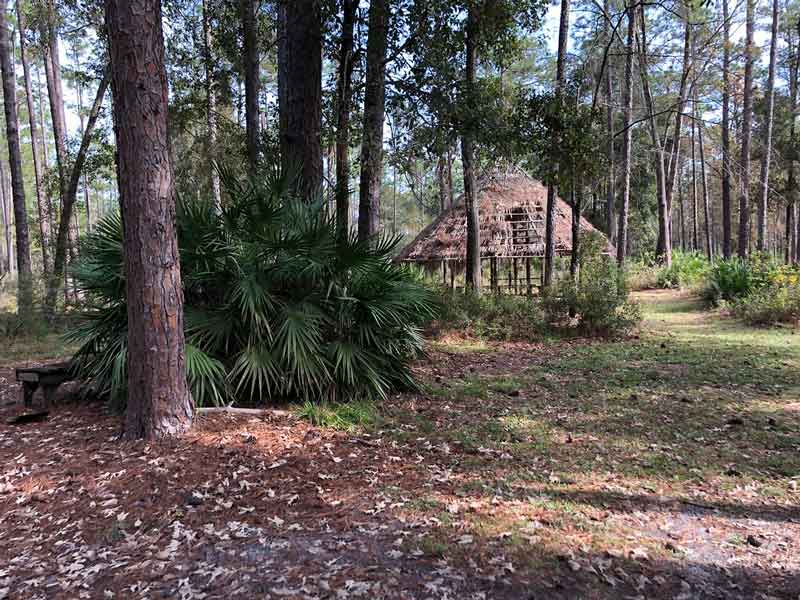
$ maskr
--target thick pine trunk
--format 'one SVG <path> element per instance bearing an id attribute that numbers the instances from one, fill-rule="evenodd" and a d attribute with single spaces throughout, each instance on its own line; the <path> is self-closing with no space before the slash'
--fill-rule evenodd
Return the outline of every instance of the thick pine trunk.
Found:
<path id="1" fill-rule="evenodd" d="M 479 203 L 477 196 L 477 184 L 475 171 L 474 142 L 470 123 L 462 133 L 461 143 L 467 235 L 466 246 L 466 285 L 475 295 L 480 295 L 482 286 L 482 276 L 480 250 Z M 477 47 L 479 28 L 478 18 L 475 7 L 470 6 L 466 26 L 466 49 L 465 79 L 467 94 L 474 93 L 477 65 Z"/>
<path id="2" fill-rule="evenodd" d="M 219 174 L 216 167 L 217 155 L 217 116 L 213 53 L 213 41 L 211 29 L 211 18 L 208 5 L 208 0 L 202 0 L 203 49 L 206 101 L 207 155 L 212 162 L 209 166 L 209 172 L 213 203 L 216 210 L 221 211 L 221 191 Z"/>
<path id="3" fill-rule="evenodd" d="M 352 78 L 354 59 L 354 30 L 359 0 L 342 0 L 343 18 L 341 36 L 340 40 L 336 106 L 337 110 L 336 149 L 336 185 L 335 189 L 337 230 L 342 237 L 347 234 L 349 225 L 350 167 L 350 121 L 352 102 Z"/>
<path id="4" fill-rule="evenodd" d="M 635 31 L 635 5 L 629 0 L 625 3 L 628 21 L 626 49 L 626 57 L 623 94 L 623 141 L 622 164 L 623 184 L 619 218 L 617 252 L 617 262 L 620 268 L 624 266 L 628 242 L 627 225 L 630 200 L 631 174 L 632 118 L 633 66 Z"/>
<path id="5" fill-rule="evenodd" d="M 181 275 L 175 226 L 175 201 L 167 131 L 168 93 L 161 22 L 160 0 L 106 0 L 106 16 L 113 76 L 114 122 L 118 153 L 118 170 L 124 231 L 128 337 L 127 365 L 128 393 L 124 432 L 127 438 L 160 438 L 180 434 L 190 428 L 195 410 L 186 379 Z"/>
<path id="6" fill-rule="evenodd" d="M 774 106 L 774 90 L 778 35 L 779 4 L 777 0 L 773 0 L 772 7 L 772 15 L 770 53 L 767 87 L 765 93 L 767 102 L 766 115 L 766 132 L 761 167 L 760 192 L 758 212 L 758 226 L 757 247 L 760 252 L 765 252 L 767 248 L 767 221 L 769 186 L 769 179 L 772 145 Z"/>
<path id="7" fill-rule="evenodd" d="M 283 96 L 280 139 L 283 169 L 298 176 L 294 186 L 298 194 L 307 198 L 321 191 L 322 179 L 321 112 L 322 30 L 319 3 L 314 0 L 285 1 L 282 8 L 283 26 L 282 44 L 285 50 L 279 54 L 279 95 Z"/>
<path id="8" fill-rule="evenodd" d="M 746 0 L 747 9 L 746 15 L 745 71 L 743 97 L 741 145 L 741 156 L 740 160 L 741 172 L 739 191 L 739 218 L 738 257 L 746 258 L 749 252 L 750 230 L 750 203 L 749 199 L 750 177 L 750 153 L 753 106 L 752 93 L 753 89 L 754 45 L 754 18 L 755 0 Z"/>
<path id="9" fill-rule="evenodd" d="M 2 81 L 7 140 L 11 178 L 16 240 L 16 254 L 18 274 L 18 314 L 25 319 L 30 319 L 32 312 L 33 299 L 32 286 L 32 275 L 27 214 L 24 189 L 24 176 L 22 165 L 16 97 L 16 83 L 12 55 L 11 38 L 8 19 L 3 18 L 0 23 L 0 69 L 2 73 Z M 0 0 L 1 14 L 5 16 L 7 9 L 7 0 Z"/>
<path id="10" fill-rule="evenodd" d="M 359 190 L 358 236 L 364 240 L 377 232 L 380 224 L 381 185 L 383 177 L 383 133 L 385 114 L 386 57 L 387 51 L 389 20 L 389 6 L 387 0 L 371 0 L 369 12 L 369 29 L 367 46 L 364 106 L 364 116 L 361 151 L 361 168 Z"/>
<path id="11" fill-rule="evenodd" d="M 34 181 L 37 200 L 37 212 L 39 220 L 39 229 L 42 253 L 43 267 L 45 281 L 52 271 L 50 219 L 49 200 L 44 190 L 43 179 L 43 166 L 40 161 L 38 130 L 36 112 L 33 99 L 32 83 L 25 39 L 26 26 L 20 0 L 16 0 L 16 10 L 20 40 L 20 57 L 23 69 L 31 143 L 32 158 L 34 173 Z"/>
<path id="12" fill-rule="evenodd" d="M 557 187 L 552 183 L 548 185 L 545 221 L 545 246 L 543 288 L 548 288 L 552 283 L 555 265 L 555 210 L 557 195 Z M 561 0 L 557 61 L 556 68 L 556 93 L 560 98 L 565 76 L 566 56 L 569 31 L 569 20 L 570 0 Z"/>
<path id="13" fill-rule="evenodd" d="M 245 119 L 247 154 L 250 172 L 254 174 L 259 160 L 260 132 L 260 112 L 259 103 L 260 81 L 260 61 L 256 7 L 258 0 L 241 0 L 240 4 L 244 47 L 245 111 Z M 283 9 L 284 0 L 280 0 L 279 5 L 279 11 Z M 284 43 L 279 39 L 279 44 Z"/>
<path id="14" fill-rule="evenodd" d="M 721 192 L 722 214 L 722 230 L 723 234 L 722 247 L 723 258 L 729 258 L 732 254 L 732 223 L 730 137 L 730 95 L 731 91 L 730 78 L 730 17 L 728 9 L 728 0 L 723 0 L 723 82 L 722 105 L 722 186 Z"/>

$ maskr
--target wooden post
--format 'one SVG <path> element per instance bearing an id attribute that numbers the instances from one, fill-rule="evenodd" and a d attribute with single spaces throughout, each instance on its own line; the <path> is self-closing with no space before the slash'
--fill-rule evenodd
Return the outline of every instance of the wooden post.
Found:
<path id="1" fill-rule="evenodd" d="M 455 272 L 453 267 L 451 264 L 450 273 L 450 286 L 451 290 L 455 290 L 454 285 L 455 281 L 454 280 L 455 276 Z"/>
<path id="2" fill-rule="evenodd" d="M 527 293 L 529 296 L 532 295 L 531 276 L 531 258 L 527 257 L 525 260 L 526 282 L 527 286 Z"/>
<path id="3" fill-rule="evenodd" d="M 442 283 L 445 287 L 447 283 L 447 273 L 446 262 L 443 258 L 441 261 L 442 281 Z"/>
<path id="4" fill-rule="evenodd" d="M 515 257 L 513 260 L 513 265 L 514 293 L 519 295 L 518 282 L 518 259 Z"/>

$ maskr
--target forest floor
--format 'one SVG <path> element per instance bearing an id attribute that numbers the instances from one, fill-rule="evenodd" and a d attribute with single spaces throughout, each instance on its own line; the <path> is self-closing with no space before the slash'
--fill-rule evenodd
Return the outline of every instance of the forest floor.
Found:
<path id="1" fill-rule="evenodd" d="M 9 343 L 0 353 L 0 598 L 254 598 L 543 599 L 704 598 L 735 599 L 798 598 L 800 589 L 800 339 L 792 329 L 751 329 L 703 310 L 692 298 L 671 291 L 640 294 L 647 316 L 639 334 L 623 341 L 550 340 L 539 343 L 486 343 L 450 338 L 431 343 L 430 356 L 417 367 L 427 393 L 395 396 L 385 404 L 372 425 L 347 432 L 315 427 L 285 411 L 258 417 L 215 413 L 201 418 L 190 436 L 166 444 L 119 442 L 120 420 L 98 405 L 61 402 L 44 422 L 12 426 L 5 419 L 20 410 L 12 367 L 65 351 L 45 340 L 25 351 Z"/>

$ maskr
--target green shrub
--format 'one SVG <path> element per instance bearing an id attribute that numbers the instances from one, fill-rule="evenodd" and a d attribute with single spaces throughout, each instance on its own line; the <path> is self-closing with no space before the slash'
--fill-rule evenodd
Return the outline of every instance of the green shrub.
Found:
<path id="1" fill-rule="evenodd" d="M 675 251 L 672 255 L 672 263 L 669 268 L 663 267 L 657 271 L 656 286 L 660 288 L 684 288 L 698 285 L 705 279 L 710 269 L 710 265 L 707 259 L 703 254 L 696 252 L 689 252 Z"/>
<path id="2" fill-rule="evenodd" d="M 435 315 L 436 301 L 409 270 L 390 262 L 397 239 L 380 237 L 361 242 L 354 236 L 339 237 L 323 200 L 307 202 L 289 195 L 286 177 L 274 169 L 243 185 L 226 172 L 222 174 L 228 198 L 219 215 L 210 204 L 194 200 L 178 202 L 177 223 L 184 295 L 187 348 L 187 375 L 197 404 L 236 400 L 257 403 L 267 400 L 290 399 L 339 402 L 384 398 L 392 387 L 414 387 L 410 363 L 423 349 L 421 326 Z M 87 239 L 73 275 L 92 307 L 67 337 L 81 346 L 75 356 L 81 375 L 92 382 L 99 391 L 125 400 L 126 312 L 121 220 L 118 214 L 104 219 Z"/>
<path id="3" fill-rule="evenodd" d="M 777 323 L 796 323 L 800 321 L 800 287 L 796 283 L 792 285 L 763 287 L 747 296 L 738 299 L 729 304 L 733 315 L 752 325 L 765 325 Z"/>
<path id="4" fill-rule="evenodd" d="M 722 302 L 734 302 L 766 288 L 777 288 L 796 285 L 800 276 L 796 266 L 783 265 L 771 256 L 757 254 L 746 260 L 735 257 L 715 262 L 709 273 L 706 286 L 703 293 L 705 300 L 714 305 L 718 305 Z"/>
<path id="5" fill-rule="evenodd" d="M 507 295 L 484 294 L 480 296 L 467 292 L 454 291 L 449 289 L 439 289 L 442 307 L 438 327 L 447 330 L 456 330 L 481 339 L 508 341 L 529 340 L 541 334 L 545 328 L 542 313 L 537 301 L 531 297 Z"/>
<path id="6" fill-rule="evenodd" d="M 579 276 L 577 282 L 568 277 L 560 278 L 549 291 L 542 296 L 541 304 L 548 322 L 555 327 L 574 323 L 582 332 L 593 335 L 618 335 L 630 332 L 641 320 L 641 310 L 637 303 L 630 300 L 626 282 L 612 258 L 601 254 L 598 245 L 587 240 Z"/>

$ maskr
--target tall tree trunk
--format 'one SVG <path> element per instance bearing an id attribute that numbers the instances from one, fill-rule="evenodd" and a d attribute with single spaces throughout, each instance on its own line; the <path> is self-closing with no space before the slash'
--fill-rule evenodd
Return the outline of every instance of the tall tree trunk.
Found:
<path id="1" fill-rule="evenodd" d="M 256 9 L 258 0 L 241 0 L 240 4 L 244 47 L 245 111 L 245 119 L 248 163 L 251 175 L 255 173 L 259 159 L 260 133 L 260 111 L 259 104 L 260 82 L 260 57 L 258 39 L 258 26 Z M 279 0 L 278 5 L 279 12 L 284 10 L 284 0 Z M 284 44 L 283 39 L 279 39 L 279 47 Z"/>
<path id="2" fill-rule="evenodd" d="M 194 407 L 186 379 L 183 319 L 183 295 L 175 223 L 175 200 L 167 130 L 168 92 L 164 56 L 160 0 L 106 0 L 106 15 L 113 77 L 114 121 L 118 152 L 118 171 L 124 229 L 125 265 L 128 330 L 127 365 L 128 395 L 125 422 L 126 438 L 160 438 L 180 434 L 190 428 L 194 415 Z"/>
<path id="3" fill-rule="evenodd" d="M 5 165 L 0 162 L 0 199 L 2 202 L 2 214 L 5 246 L 4 247 L 4 268 L 6 273 L 13 273 L 14 269 L 13 251 L 12 216 L 12 212 L 10 198 L 9 200 L 7 193 Z"/>
<path id="4" fill-rule="evenodd" d="M 739 228 L 738 251 L 739 257 L 744 258 L 748 257 L 750 236 L 750 204 L 749 200 L 750 176 L 750 153 L 752 118 L 752 100 L 754 53 L 754 20 L 755 0 L 746 0 L 746 33 L 745 56 L 745 72 L 742 115 L 741 156 L 740 162 L 742 173 L 740 178 L 739 201 Z"/>
<path id="5" fill-rule="evenodd" d="M 20 40 L 20 57 L 23 69 L 29 123 L 34 174 L 34 181 L 37 200 L 37 208 L 43 265 L 43 272 L 46 280 L 52 270 L 52 259 L 50 253 L 50 219 L 48 199 L 44 191 L 43 180 L 43 167 L 40 160 L 37 120 L 33 97 L 32 84 L 25 37 L 26 26 L 20 0 L 16 0 L 16 10 Z"/>
<path id="6" fill-rule="evenodd" d="M 772 17 L 770 51 L 770 57 L 767 86 L 765 93 L 767 102 L 766 127 L 766 135 L 764 143 L 764 149 L 761 166 L 761 182 L 758 215 L 758 233 L 757 242 L 759 252 L 765 252 L 767 248 L 767 221 L 769 186 L 769 178 L 772 144 L 774 108 L 774 90 L 778 35 L 779 4 L 778 0 L 773 0 L 772 7 Z"/>
<path id="7" fill-rule="evenodd" d="M 453 198 L 451 161 L 450 156 L 450 151 L 449 149 L 440 155 L 437 162 L 436 173 L 437 183 L 440 205 L 440 212 L 443 212 L 451 207 Z"/>
<path id="8" fill-rule="evenodd" d="M 204 42 L 203 47 L 205 78 L 206 104 L 207 147 L 207 155 L 213 163 L 210 169 L 210 180 L 214 207 L 219 213 L 222 204 L 219 174 L 216 167 L 217 155 L 217 113 L 213 53 L 213 41 L 211 29 L 211 16 L 209 11 L 208 0 L 202 0 L 202 18 Z"/>
<path id="9" fill-rule="evenodd" d="M 712 222 L 709 193 L 707 178 L 705 155 L 703 131 L 703 123 L 697 120 L 697 128 L 699 147 L 703 201 L 704 223 L 704 227 L 706 251 L 707 257 L 709 261 L 713 261 L 713 255 Z M 695 118 L 697 114 L 697 104 L 695 104 Z"/>
<path id="10" fill-rule="evenodd" d="M 723 78 L 722 111 L 722 186 L 721 194 L 722 210 L 722 228 L 723 234 L 722 253 L 724 258 L 729 258 L 732 254 L 732 221 L 730 139 L 730 95 L 731 91 L 730 78 L 730 17 L 728 9 L 728 0 L 723 0 Z"/>
<path id="11" fill-rule="evenodd" d="M 89 113 L 86 125 L 78 152 L 73 163 L 71 171 L 63 193 L 62 210 L 57 232 L 56 249 L 52 276 L 48 284 L 46 303 L 46 309 L 51 317 L 55 308 L 59 286 L 66 271 L 65 267 L 73 210 L 81 175 L 91 140 L 103 101 L 111 76 L 110 68 L 107 67 L 99 84 L 94 101 Z"/>
<path id="12" fill-rule="evenodd" d="M 623 93 L 623 142 L 622 165 L 623 180 L 622 195 L 619 218 L 617 252 L 617 263 L 621 269 L 624 265 L 628 241 L 627 226 L 630 198 L 631 176 L 631 157 L 632 135 L 631 123 L 632 119 L 633 75 L 633 65 L 635 30 L 635 6 L 631 0 L 626 0 L 626 8 L 628 23 L 626 49 L 625 78 Z"/>
<path id="13" fill-rule="evenodd" d="M 11 38 L 8 21 L 6 17 L 7 7 L 7 0 L 0 0 L 0 13 L 3 17 L 0 21 L 0 69 L 2 73 L 4 108 L 14 210 L 16 242 L 16 253 L 18 273 L 18 314 L 26 320 L 31 317 L 33 305 L 32 276 L 27 212 L 25 203 L 24 176 L 22 165 L 16 97 L 16 82 L 12 56 Z"/>
<path id="14" fill-rule="evenodd" d="M 548 288 L 552 283 L 555 264 L 555 209 L 557 198 L 557 187 L 552 183 L 548 185 L 545 223 L 545 248 L 543 288 Z M 559 24 L 558 47 L 556 70 L 556 94 L 560 99 L 565 77 L 566 57 L 569 32 L 569 20 L 570 0 L 561 0 L 560 20 Z"/>
<path id="15" fill-rule="evenodd" d="M 88 177 L 84 171 L 82 178 L 81 186 L 83 190 L 84 201 L 86 209 L 86 232 L 90 233 L 92 226 L 91 208 Z M 82 138 L 85 130 L 85 122 L 83 100 L 83 85 L 79 78 L 76 85 L 77 99 L 77 105 L 79 121 L 79 133 Z M 76 65 L 80 65 L 80 58 L 76 47 L 74 59 L 75 59 Z"/>
<path id="16" fill-rule="evenodd" d="M 342 0 L 343 20 L 340 40 L 336 106 L 337 110 L 336 149 L 336 189 L 335 187 L 337 228 L 340 236 L 345 236 L 348 230 L 349 220 L 350 170 L 350 121 L 352 101 L 352 76 L 354 60 L 354 30 L 359 0 Z"/>
<path id="17" fill-rule="evenodd" d="M 696 157 L 696 126 L 695 119 L 696 113 L 693 109 L 693 116 L 691 122 L 691 172 L 692 194 L 692 251 L 697 251 L 699 247 L 698 210 L 698 197 L 697 180 Z M 693 100 L 693 107 L 696 103 L 696 96 Z"/>
<path id="18" fill-rule="evenodd" d="M 281 54 L 278 75 L 280 92 L 284 98 L 280 137 L 282 162 L 284 170 L 296 174 L 295 190 L 306 198 L 321 191 L 322 176 L 321 122 L 322 25 L 319 3 L 315 0 L 286 1 L 282 9 L 284 50 Z"/>
<path id="19" fill-rule="evenodd" d="M 671 218 L 666 191 L 666 158 L 665 149 L 657 125 L 655 105 L 649 83 L 647 44 L 645 13 L 645 8 L 643 5 L 640 9 L 640 23 L 641 45 L 639 53 L 640 74 L 645 101 L 649 116 L 648 121 L 651 140 L 655 150 L 656 184 L 658 207 L 659 238 L 665 240 L 670 238 L 671 224 Z M 662 251 L 662 259 L 667 267 L 671 266 L 672 257 L 671 244 Z"/>
<path id="20" fill-rule="evenodd" d="M 787 158 L 788 162 L 787 171 L 787 198 L 785 243 L 786 247 L 785 259 L 787 263 L 797 262 L 800 258 L 800 240 L 798 234 L 798 183 L 796 178 L 795 163 L 798 157 L 798 145 L 796 135 L 796 122 L 798 110 L 798 88 L 800 84 L 800 17 L 796 24 L 797 37 L 797 46 L 794 50 L 794 62 L 790 70 L 790 151 Z"/>
<path id="21" fill-rule="evenodd" d="M 371 0 L 369 14 L 364 105 L 364 116 L 361 151 L 361 168 L 359 190 L 358 234 L 360 239 L 365 239 L 378 231 L 380 220 L 381 185 L 383 177 L 383 135 L 385 112 L 386 57 L 387 51 L 390 8 L 388 0 Z"/>
<path id="22" fill-rule="evenodd" d="M 581 247 L 580 224 L 582 215 L 583 201 L 583 183 L 579 178 L 572 193 L 571 230 L 571 236 L 572 244 L 570 266 L 570 276 L 574 282 L 577 278 L 580 266 Z"/>
<path id="23" fill-rule="evenodd" d="M 691 76 L 693 65 L 691 49 L 693 28 L 690 16 L 690 9 L 688 5 L 684 5 L 684 15 L 685 23 L 682 73 L 677 101 L 671 153 L 667 170 L 667 178 L 665 186 L 667 213 L 671 216 L 672 199 L 678 171 L 679 156 L 682 131 L 683 115 L 689 92 L 689 81 Z M 671 217 L 666 222 L 666 237 L 659 236 L 656 254 L 664 258 L 671 252 Z"/>
<path id="24" fill-rule="evenodd" d="M 606 109 L 607 149 L 608 171 L 606 179 L 606 228 L 610 244 L 616 244 L 616 221 L 615 200 L 616 196 L 615 187 L 615 158 L 614 133 L 613 86 L 611 68 L 606 68 L 604 73 L 605 81 L 605 95 L 607 104 Z M 611 36 L 608 19 L 604 19 L 604 31 L 607 38 Z M 604 13 L 609 14 L 609 0 L 604 0 Z"/>
<path id="25" fill-rule="evenodd" d="M 479 204 L 474 158 L 474 135 L 472 129 L 473 125 L 471 122 L 462 132 L 461 143 L 465 206 L 467 231 L 466 250 L 466 285 L 475 295 L 480 295 L 482 286 L 482 275 L 480 249 L 481 244 L 480 237 Z M 476 6 L 469 4 L 466 28 L 466 49 L 465 79 L 467 94 L 474 93 L 476 81 L 477 59 L 477 49 L 480 24 Z"/>

